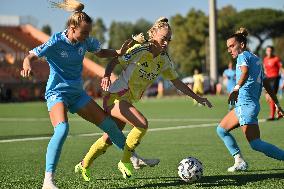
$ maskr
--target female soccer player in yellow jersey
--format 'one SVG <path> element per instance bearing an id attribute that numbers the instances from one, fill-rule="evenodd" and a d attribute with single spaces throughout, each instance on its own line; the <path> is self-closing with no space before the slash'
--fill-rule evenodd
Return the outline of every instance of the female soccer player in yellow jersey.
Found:
<path id="1" fill-rule="evenodd" d="M 167 52 L 167 49 L 171 39 L 172 32 L 167 18 L 164 17 L 157 20 L 148 32 L 149 38 L 147 42 L 142 34 L 137 35 L 132 38 L 140 43 L 128 49 L 127 53 L 120 57 L 114 58 L 107 66 L 104 77 L 102 80 L 101 85 L 104 90 L 109 92 L 104 97 L 104 108 L 110 115 L 114 117 L 117 124 L 123 129 L 126 123 L 130 124 L 133 128 L 128 135 L 125 143 L 123 156 L 121 160 L 118 164 L 118 168 L 122 173 L 124 178 L 130 178 L 132 175 L 132 165 L 130 162 L 130 156 L 145 134 L 148 128 L 148 122 L 146 117 L 132 104 L 139 100 L 146 88 L 154 82 L 158 75 L 162 75 L 166 79 L 170 80 L 176 88 L 197 101 L 198 103 L 212 107 L 211 103 L 208 100 L 197 95 L 181 81 L 178 78 L 178 74 L 175 72 L 173 64 Z M 92 160 L 103 154 L 111 143 L 109 136 L 105 133 L 102 138 L 98 139 L 90 149 L 83 161 L 85 163 L 91 164 Z M 110 76 L 114 68 L 118 63 L 124 68 L 118 79 L 111 85 Z"/>

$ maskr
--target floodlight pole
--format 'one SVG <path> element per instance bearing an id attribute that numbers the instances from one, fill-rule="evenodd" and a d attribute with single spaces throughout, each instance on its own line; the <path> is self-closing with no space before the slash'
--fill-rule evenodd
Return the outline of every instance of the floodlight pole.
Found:
<path id="1" fill-rule="evenodd" d="M 216 32 L 216 0 L 209 0 L 209 43 L 210 65 L 210 80 L 211 86 L 213 86 L 218 82 L 217 65 L 217 51 Z"/>

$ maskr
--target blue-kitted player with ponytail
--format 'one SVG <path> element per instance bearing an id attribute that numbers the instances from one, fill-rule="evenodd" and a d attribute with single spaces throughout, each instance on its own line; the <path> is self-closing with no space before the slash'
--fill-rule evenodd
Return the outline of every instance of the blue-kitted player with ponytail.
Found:
<path id="1" fill-rule="evenodd" d="M 82 63 L 86 52 L 92 52 L 99 57 L 116 57 L 126 52 L 130 41 L 126 41 L 120 50 L 105 49 L 101 49 L 101 45 L 98 40 L 89 36 L 92 26 L 92 19 L 83 11 L 84 5 L 75 0 L 66 0 L 62 3 L 54 3 L 55 6 L 74 12 L 70 17 L 67 24 L 67 29 L 63 32 L 56 33 L 45 43 L 31 50 L 29 55 L 24 59 L 23 66 L 21 73 L 22 77 L 29 77 L 32 71 L 31 62 L 40 57 L 45 57 L 50 67 L 50 73 L 46 88 L 45 96 L 50 117 L 54 129 L 54 133 L 48 145 L 46 155 L 46 169 L 43 188 L 55 189 L 57 188 L 53 181 L 56 168 L 64 142 L 68 134 L 69 127 L 67 115 L 67 111 L 77 114 L 86 120 L 96 125 L 101 129 L 108 134 L 112 142 L 122 150 L 125 143 L 125 137 L 116 124 L 91 97 L 89 97 L 83 89 L 82 80 Z"/>
<path id="2" fill-rule="evenodd" d="M 234 59 L 237 58 L 236 71 L 236 79 L 237 83 L 229 97 L 228 103 L 235 104 L 235 108 L 226 115 L 217 127 L 217 133 L 222 140 L 232 156 L 234 157 L 235 161 L 234 165 L 228 169 L 229 172 L 242 171 L 247 170 L 248 165 L 242 156 L 239 148 L 234 138 L 230 133 L 230 131 L 240 126 L 252 149 L 263 153 L 267 156 L 279 160 L 284 160 L 284 151 L 275 146 L 260 139 L 260 132 L 257 119 L 260 108 L 259 100 L 263 85 L 276 104 L 279 112 L 283 117 L 283 111 L 278 102 L 276 95 L 271 89 L 267 80 L 263 78 L 263 73 L 261 63 L 259 57 L 246 50 L 248 31 L 244 28 L 239 28 L 241 29 L 227 39 L 227 45 L 228 51 Z"/>

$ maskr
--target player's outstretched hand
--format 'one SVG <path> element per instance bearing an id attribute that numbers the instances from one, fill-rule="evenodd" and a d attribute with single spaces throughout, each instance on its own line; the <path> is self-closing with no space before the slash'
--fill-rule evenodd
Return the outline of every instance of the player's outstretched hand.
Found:
<path id="1" fill-rule="evenodd" d="M 117 52 L 119 56 L 121 56 L 127 52 L 127 51 L 132 45 L 134 41 L 133 39 L 127 39 L 122 45 L 121 47 Z"/>
<path id="2" fill-rule="evenodd" d="M 101 86 L 104 91 L 108 91 L 109 87 L 111 83 L 110 77 L 103 77 L 101 81 Z"/>
<path id="3" fill-rule="evenodd" d="M 228 100 L 228 104 L 235 105 L 238 99 L 238 94 L 239 94 L 238 90 L 234 90 L 230 95 Z"/>

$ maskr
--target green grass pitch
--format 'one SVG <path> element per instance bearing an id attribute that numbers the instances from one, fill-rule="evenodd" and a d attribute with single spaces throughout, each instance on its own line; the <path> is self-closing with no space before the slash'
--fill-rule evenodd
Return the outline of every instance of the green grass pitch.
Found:
<path id="1" fill-rule="evenodd" d="M 149 131 L 136 151 L 144 157 L 157 157 L 161 159 L 160 164 L 153 168 L 145 168 L 134 172 L 134 179 L 124 180 L 116 167 L 122 153 L 114 147 L 109 148 L 108 152 L 97 159 L 91 168 L 92 180 L 88 183 L 84 182 L 80 176 L 74 173 L 74 167 L 88 150 L 95 140 L 99 138 L 101 131 L 91 124 L 76 115 L 69 114 L 70 129 L 69 136 L 65 143 L 57 169 L 56 182 L 59 188 L 69 189 L 94 188 L 100 189 L 107 188 L 129 189 L 140 188 L 225 188 L 252 188 L 275 189 L 284 188 L 284 162 L 274 160 L 252 150 L 239 129 L 232 132 L 238 142 L 244 156 L 250 167 L 248 171 L 243 173 L 227 173 L 226 169 L 233 164 L 233 160 L 227 151 L 224 145 L 218 137 L 215 131 L 217 123 L 227 113 L 226 96 L 208 96 L 214 105 L 212 109 L 193 106 L 192 100 L 186 97 L 176 97 L 160 99 L 144 99 L 135 106 L 149 119 Z M 46 146 L 53 131 L 44 101 L 34 103 L 22 103 L 0 104 L 0 189 L 36 189 L 41 188 L 44 174 Z M 177 168 L 179 161 L 188 156 L 193 156 L 202 161 L 204 168 L 204 175 L 198 183 L 188 184 L 180 181 L 177 175 Z M 283 148 L 284 120 L 270 122 L 261 122 L 260 126 L 262 139 Z M 268 106 L 262 98 L 262 108 L 259 118 L 264 120 L 268 115 Z M 130 126 L 126 126 L 126 130 L 130 130 Z"/>

